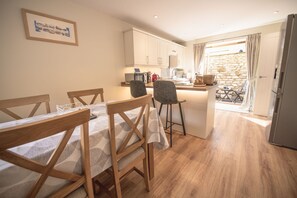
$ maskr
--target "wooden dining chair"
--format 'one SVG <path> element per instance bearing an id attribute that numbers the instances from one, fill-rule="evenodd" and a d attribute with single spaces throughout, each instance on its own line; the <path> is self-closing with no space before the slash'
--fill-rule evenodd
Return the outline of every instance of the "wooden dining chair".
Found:
<path id="1" fill-rule="evenodd" d="M 90 110 L 88 109 L 84 109 L 78 111 L 44 120 L 4 129 L 0 129 L 0 159 L 15 165 L 40 174 L 28 193 L 26 197 L 36 197 L 48 177 L 54 177 L 60 179 L 69 180 L 70 184 L 63 187 L 52 194 L 53 197 L 64 197 L 75 190 L 84 185 L 89 198 L 94 196 L 93 191 L 90 170 L 89 136 L 88 125 Z M 62 137 L 62 139 L 53 152 L 46 164 L 43 164 L 15 153 L 10 150 L 11 148 L 19 146 L 61 133 L 61 132 L 65 132 Z M 82 162 L 81 162 L 83 170 L 81 175 L 77 173 L 73 173 L 66 171 L 56 170 L 55 165 L 62 153 L 76 126 L 81 126 L 81 144 Z"/>
<path id="2" fill-rule="evenodd" d="M 104 93 L 103 88 L 99 88 L 97 89 L 84 90 L 76 91 L 71 91 L 67 92 L 67 94 L 70 100 L 70 102 L 74 104 L 74 98 L 75 98 L 84 105 L 89 105 L 80 97 L 89 96 L 94 96 L 89 104 L 94 104 L 94 103 L 96 100 L 98 95 L 100 95 L 101 102 L 104 102 L 104 98 L 103 93 Z"/>
<path id="3" fill-rule="evenodd" d="M 150 185 L 148 169 L 148 150 L 147 139 L 148 121 L 150 108 L 150 104 L 152 96 L 150 94 L 148 95 L 129 100 L 111 103 L 107 104 L 107 113 L 109 117 L 109 130 L 111 147 L 112 167 L 112 177 L 113 175 L 115 193 L 116 197 L 120 198 L 122 197 L 121 192 L 120 182 L 121 178 L 134 170 L 142 176 L 144 177 L 144 179 L 147 191 L 151 190 L 150 189 Z M 115 129 L 115 117 L 117 114 L 123 119 L 130 128 L 130 130 L 124 138 L 122 142 L 118 142 L 117 135 Z M 134 122 L 129 118 L 125 112 L 135 109 L 140 107 L 137 117 Z M 135 167 L 139 162 L 143 162 L 143 173 Z M 94 182 L 105 189 L 109 189 L 109 187 L 102 186 L 101 182 Z M 137 141 L 131 144 L 131 138 L 136 136 Z M 140 124 L 142 124 L 142 130 L 140 130 Z"/>
<path id="4" fill-rule="evenodd" d="M 27 97 L 19 98 L 12 99 L 0 100 L 0 111 L 1 111 L 8 115 L 17 120 L 20 119 L 22 119 L 22 117 L 8 109 L 8 108 L 12 108 L 14 107 L 30 105 L 35 104 L 35 105 L 28 116 L 29 117 L 35 116 L 34 115 L 42 103 L 45 103 L 46 111 L 46 113 L 50 113 L 50 108 L 49 104 L 50 98 L 48 94 L 44 94 L 46 95 L 40 95 Z"/>

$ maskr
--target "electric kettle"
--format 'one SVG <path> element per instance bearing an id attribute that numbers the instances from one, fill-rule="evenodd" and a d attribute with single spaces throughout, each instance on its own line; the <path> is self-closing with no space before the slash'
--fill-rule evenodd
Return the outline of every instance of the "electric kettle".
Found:
<path id="1" fill-rule="evenodd" d="M 152 76 L 152 82 L 154 82 L 159 79 L 159 75 L 154 73 Z"/>

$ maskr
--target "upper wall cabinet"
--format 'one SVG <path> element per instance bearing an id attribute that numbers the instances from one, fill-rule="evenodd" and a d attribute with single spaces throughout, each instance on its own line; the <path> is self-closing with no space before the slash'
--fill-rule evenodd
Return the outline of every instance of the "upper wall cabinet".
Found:
<path id="1" fill-rule="evenodd" d="M 148 61 L 148 56 L 147 43 L 148 43 L 147 39 L 147 35 L 141 33 L 137 31 L 129 31 L 124 33 L 124 39 L 126 64 L 127 66 L 138 65 L 147 65 Z"/>
<path id="2" fill-rule="evenodd" d="M 169 56 L 168 52 L 169 46 L 169 42 L 164 40 L 159 40 L 158 45 L 158 65 L 163 65 L 161 66 L 168 67 L 169 65 Z"/>
<path id="3" fill-rule="evenodd" d="M 141 31 L 134 28 L 124 33 L 126 66 L 148 66 L 169 67 L 169 58 L 170 52 L 169 54 L 170 45 L 178 46 L 178 44 L 174 44 L 171 42 L 166 40 L 142 31 Z"/>
<path id="4" fill-rule="evenodd" d="M 174 43 L 170 43 L 169 47 L 168 48 L 168 54 L 171 55 L 176 55 L 177 57 L 177 67 L 183 67 L 185 62 L 185 47 L 182 46 Z"/>
<path id="5" fill-rule="evenodd" d="M 159 46 L 158 39 L 156 37 L 148 36 L 147 37 L 147 61 L 148 59 L 147 65 L 158 65 L 159 54 L 158 53 L 158 44 Z"/>

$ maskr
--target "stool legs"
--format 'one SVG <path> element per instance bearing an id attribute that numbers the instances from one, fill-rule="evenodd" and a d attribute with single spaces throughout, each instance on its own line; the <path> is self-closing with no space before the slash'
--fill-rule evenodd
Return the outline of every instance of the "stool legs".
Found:
<path id="1" fill-rule="evenodd" d="M 170 125 L 169 127 L 170 129 L 170 147 L 172 147 L 172 141 L 173 143 L 172 136 L 173 132 L 172 125 L 173 127 L 172 116 L 172 104 L 169 104 L 165 104 L 167 105 L 166 114 L 166 122 L 165 129 L 167 129 L 168 125 L 168 121 Z M 186 135 L 186 131 L 184 121 L 182 112 L 181 103 L 178 103 L 180 112 L 181 119 L 183 130 L 184 135 Z M 161 103 L 160 106 L 159 112 L 159 116 L 161 115 L 162 107 L 163 107 L 163 103 Z M 168 120 L 168 108 L 169 109 L 169 122 Z M 169 108 L 168 107 L 168 105 L 169 105 Z"/>
<path id="2" fill-rule="evenodd" d="M 168 103 L 167 105 L 166 118 L 166 124 L 165 128 L 167 129 L 168 119 Z"/>
<path id="3" fill-rule="evenodd" d="M 155 101 L 153 97 L 152 100 L 153 106 L 155 109 Z"/>
<path id="4" fill-rule="evenodd" d="M 183 116 L 182 112 L 181 103 L 179 103 L 179 107 L 182 124 L 183 130 L 184 135 L 186 135 L 186 132 L 184 122 Z"/>
<path id="5" fill-rule="evenodd" d="M 159 116 L 160 116 L 163 104 L 164 103 L 161 103 L 159 111 Z"/>
<path id="6" fill-rule="evenodd" d="M 172 129 L 172 124 L 173 126 L 172 121 L 172 104 L 170 104 L 170 147 L 172 147 L 172 132 L 173 134 Z"/>

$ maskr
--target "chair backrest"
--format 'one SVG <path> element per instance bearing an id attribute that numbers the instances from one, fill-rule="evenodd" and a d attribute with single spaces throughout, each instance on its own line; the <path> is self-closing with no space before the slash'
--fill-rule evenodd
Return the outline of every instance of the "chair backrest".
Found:
<path id="1" fill-rule="evenodd" d="M 148 121 L 150 108 L 150 104 L 152 97 L 150 94 L 144 96 L 133 99 L 117 102 L 107 104 L 107 113 L 109 117 L 109 129 L 111 145 L 111 149 L 113 166 L 117 168 L 117 162 L 124 157 L 130 154 L 138 148 L 142 147 L 146 150 L 147 139 L 146 141 L 148 126 Z M 128 133 L 120 145 L 116 144 L 115 123 L 115 114 L 117 114 L 127 123 L 131 130 Z M 125 112 L 141 107 L 140 108 L 137 118 L 134 122 L 127 116 Z M 138 141 L 134 142 L 133 144 L 129 145 L 128 144 L 134 133 L 138 136 Z M 143 118 L 143 121 L 142 134 L 137 127 Z"/>
<path id="2" fill-rule="evenodd" d="M 135 98 L 142 96 L 147 95 L 147 93 L 144 82 L 136 80 L 132 80 L 131 82 L 130 80 L 130 91 L 131 95 Z"/>
<path id="3" fill-rule="evenodd" d="M 175 104 L 178 102 L 177 97 L 176 89 L 175 85 L 172 81 L 158 80 L 154 82 L 154 99 L 161 103 L 166 104 Z"/>
<path id="4" fill-rule="evenodd" d="M 29 170 L 40 174 L 36 182 L 29 191 L 28 197 L 36 197 L 41 188 L 49 176 L 72 181 L 71 183 L 65 187 L 53 193 L 55 197 L 63 197 L 75 190 L 82 185 L 86 183 L 87 194 L 93 198 L 93 191 L 90 170 L 89 142 L 88 123 L 90 115 L 90 109 L 84 109 L 78 111 L 44 120 L 33 123 L 26 124 L 14 127 L 3 129 L 0 130 L 0 159 Z M 43 164 L 15 153 L 8 149 L 48 137 L 65 131 L 62 139 L 54 151 L 45 166 L 44 164 Z M 81 131 L 81 141 L 83 173 L 80 175 L 76 173 L 71 173 L 66 171 L 56 170 L 54 167 L 71 136 L 76 126 L 78 126 L 82 124 Z"/>
<path id="5" fill-rule="evenodd" d="M 93 94 L 93 97 L 90 103 L 88 104 L 94 104 L 98 95 L 100 95 L 101 102 L 104 102 L 104 98 L 103 93 L 104 93 L 103 88 L 100 88 L 96 89 L 85 90 L 75 91 L 71 91 L 67 92 L 67 94 L 69 98 L 71 103 L 76 103 L 74 102 L 74 98 L 75 98 L 84 105 L 89 105 L 80 97 L 87 96 L 92 96 Z"/>
<path id="6" fill-rule="evenodd" d="M 30 105 L 35 104 L 35 105 L 32 110 L 28 116 L 29 117 L 35 116 L 34 115 L 38 109 L 40 107 L 41 103 L 45 103 L 46 111 L 48 113 L 50 113 L 50 108 L 49 104 L 50 98 L 48 94 L 44 94 L 46 95 L 40 95 L 27 97 L 19 98 L 12 99 L 0 100 L 0 111 L 1 111 L 8 115 L 17 120 L 20 119 L 22 119 L 22 117 L 8 109 L 8 108 L 12 108 L 14 107 Z"/>

